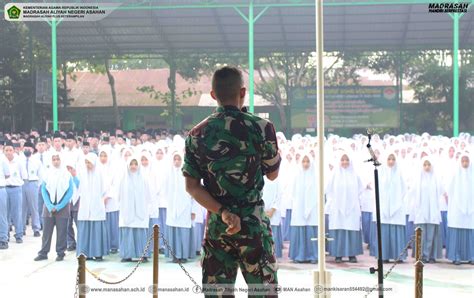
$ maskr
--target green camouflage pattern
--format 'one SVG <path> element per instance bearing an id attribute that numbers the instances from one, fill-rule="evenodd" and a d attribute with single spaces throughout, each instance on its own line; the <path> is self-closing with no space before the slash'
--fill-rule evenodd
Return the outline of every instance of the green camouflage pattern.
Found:
<path id="1" fill-rule="evenodd" d="M 277 284 L 277 267 L 271 230 L 270 221 L 264 212 L 264 203 L 262 199 L 262 191 L 264 183 L 263 176 L 278 169 L 281 162 L 273 123 L 232 106 L 221 107 L 191 130 L 186 140 L 183 175 L 203 180 L 205 189 L 218 201 L 241 219 L 241 231 L 233 235 L 226 235 L 227 226 L 218 214 L 208 212 L 207 224 L 202 256 L 203 276 L 203 284 L 234 284 L 239 266 L 248 284 Z"/>

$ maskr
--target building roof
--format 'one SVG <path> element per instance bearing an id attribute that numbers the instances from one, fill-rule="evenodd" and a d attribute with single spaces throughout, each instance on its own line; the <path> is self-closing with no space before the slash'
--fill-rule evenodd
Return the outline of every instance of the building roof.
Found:
<path id="1" fill-rule="evenodd" d="M 249 0 L 122 0 L 123 4 L 106 18 L 97 22 L 75 22 L 63 21 L 57 28 L 58 55 L 66 59 L 114 54 L 156 54 L 160 55 L 183 53 L 248 53 L 248 22 Z M 454 2 L 450 0 L 324 0 L 324 47 L 326 51 L 432 49 L 452 49 L 453 39 L 453 20 L 448 13 L 428 13 L 428 3 Z M 315 0 L 253 0 L 255 16 L 263 14 L 255 23 L 254 36 L 256 52 L 285 52 L 310 51 L 315 49 Z M 459 20 L 459 48 L 464 49 L 472 48 L 474 44 L 474 10 L 470 4 L 470 10 Z M 34 35 L 44 42 L 46 46 L 51 47 L 51 29 L 46 22 L 27 22 Z M 59 0 L 54 3 L 68 2 L 77 3 L 73 0 Z M 80 3 L 97 2 L 94 0 L 84 0 Z"/>
<path id="2" fill-rule="evenodd" d="M 145 86 L 152 86 L 163 93 L 168 92 L 167 82 L 169 74 L 169 69 L 151 69 L 149 70 L 133 70 L 111 71 L 114 77 L 117 97 L 119 107 L 155 107 L 166 106 L 161 100 L 157 100 L 150 98 L 149 94 L 137 90 L 137 88 Z M 71 91 L 69 96 L 74 99 L 69 107 L 74 108 L 85 108 L 112 107 L 112 97 L 107 75 L 87 72 L 76 72 L 72 74 L 76 77 L 75 81 L 68 79 L 68 87 Z M 211 76 L 202 76 L 195 83 L 184 79 L 177 73 L 176 85 L 178 95 L 182 92 L 189 89 L 197 92 L 189 97 L 181 100 L 181 106 L 188 106 L 212 107 L 216 106 L 216 102 L 210 97 L 211 82 Z M 370 72 L 361 72 L 360 84 L 364 86 L 381 86 L 394 85 L 393 80 L 379 76 L 375 80 Z M 267 106 L 272 105 L 271 103 L 259 95 L 255 95 L 254 100 L 255 106 Z M 243 73 L 246 86 L 248 86 L 248 75 Z M 255 77 L 256 85 L 261 80 L 256 73 Z M 247 97 L 244 104 L 248 105 L 248 99 Z M 404 93 L 404 98 L 408 95 Z"/>

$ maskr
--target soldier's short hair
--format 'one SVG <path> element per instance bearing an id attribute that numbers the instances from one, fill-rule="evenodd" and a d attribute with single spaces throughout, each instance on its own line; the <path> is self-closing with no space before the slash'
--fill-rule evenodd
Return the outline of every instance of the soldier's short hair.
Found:
<path id="1" fill-rule="evenodd" d="M 225 66 L 215 71 L 212 80 L 212 88 L 214 92 L 217 99 L 222 103 L 226 103 L 235 100 L 243 86 L 243 79 L 241 71 L 238 68 L 230 66 Z"/>

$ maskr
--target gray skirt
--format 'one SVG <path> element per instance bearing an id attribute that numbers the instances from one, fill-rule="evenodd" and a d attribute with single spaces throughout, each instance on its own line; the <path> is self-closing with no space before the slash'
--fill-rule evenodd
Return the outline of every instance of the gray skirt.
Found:
<path id="1" fill-rule="evenodd" d="M 141 258 L 144 252 L 147 240 L 148 230 L 147 228 L 136 228 L 120 227 L 120 235 L 119 254 L 121 258 L 126 259 L 130 258 L 133 259 Z"/>
<path id="2" fill-rule="evenodd" d="M 335 239 L 329 242 L 328 246 L 330 255 L 336 257 L 347 257 L 361 255 L 363 254 L 362 241 L 362 235 L 361 231 L 343 230 L 329 230 L 329 237 Z"/>
<path id="3" fill-rule="evenodd" d="M 432 224 L 416 224 L 415 226 L 416 228 L 420 227 L 422 230 L 422 257 L 425 261 L 434 259 L 434 260 L 442 258 L 442 242 L 440 232 L 440 225 Z M 415 253 L 415 249 L 413 249 L 413 256 Z"/>
<path id="4" fill-rule="evenodd" d="M 81 254 L 83 254 L 87 257 L 100 257 L 108 255 L 110 249 L 109 244 L 108 238 L 106 221 L 84 221 L 78 220 L 77 225 L 77 243 L 76 252 L 78 257 Z"/>
<path id="5" fill-rule="evenodd" d="M 189 259 L 195 256 L 196 252 L 193 236 L 192 228 L 187 228 L 175 227 L 167 226 L 168 231 L 167 235 L 169 244 L 175 255 L 179 259 Z M 165 256 L 168 257 L 173 258 L 173 256 L 168 249 L 165 249 Z"/>
<path id="6" fill-rule="evenodd" d="M 474 262 L 474 229 L 468 229 L 454 228 L 448 227 L 447 240 L 446 252 L 446 256 L 449 260 L 454 261 L 463 261 Z"/>

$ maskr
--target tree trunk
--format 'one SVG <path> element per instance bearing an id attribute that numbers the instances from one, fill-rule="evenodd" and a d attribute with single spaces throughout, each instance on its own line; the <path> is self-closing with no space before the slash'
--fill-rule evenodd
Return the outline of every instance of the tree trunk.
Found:
<path id="1" fill-rule="evenodd" d="M 276 106 L 278 109 L 280 117 L 281 123 L 281 131 L 284 132 L 288 132 L 287 119 L 286 110 L 284 105 L 280 102 L 281 103 L 277 103 Z"/>
<path id="2" fill-rule="evenodd" d="M 113 76 L 110 71 L 108 58 L 106 58 L 105 61 L 105 67 L 107 75 L 109 80 L 109 84 L 111 89 L 113 105 L 114 119 L 116 129 L 117 128 L 121 128 L 120 116 L 119 115 L 119 110 L 117 102 L 117 98 L 115 88 L 115 81 Z"/>
<path id="3" fill-rule="evenodd" d="M 176 75 L 177 71 L 176 66 L 172 57 L 169 62 L 170 72 L 168 80 L 168 87 L 170 91 L 171 112 L 172 128 L 174 130 L 176 130 L 177 125 L 176 120 Z"/>

